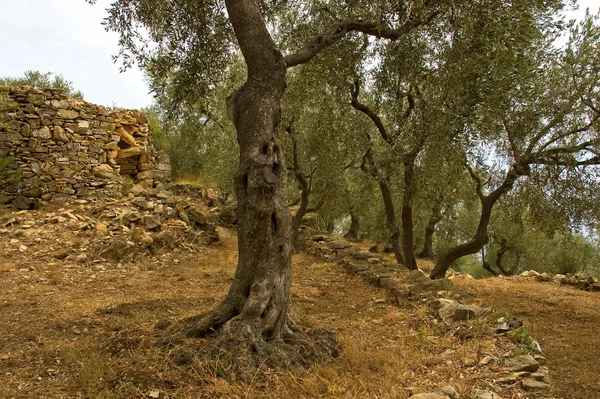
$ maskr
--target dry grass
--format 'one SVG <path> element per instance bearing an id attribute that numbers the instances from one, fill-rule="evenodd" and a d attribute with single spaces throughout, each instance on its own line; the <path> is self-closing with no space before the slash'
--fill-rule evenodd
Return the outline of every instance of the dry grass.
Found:
<path id="1" fill-rule="evenodd" d="M 446 385 L 453 385 L 464 398 L 474 386 L 485 386 L 499 368 L 493 361 L 489 367 L 480 367 L 479 362 L 485 355 L 500 360 L 509 344 L 494 337 L 485 323 L 477 322 L 467 325 L 476 332 L 476 339 L 462 341 L 448 325 L 434 322 L 424 307 L 401 309 L 379 289 L 368 286 L 360 278 L 347 275 L 333 264 L 307 255 L 295 255 L 292 304 L 306 315 L 310 325 L 335 330 L 342 348 L 340 357 L 306 370 L 281 375 L 270 374 L 268 380 L 258 379 L 246 384 L 230 383 L 221 377 L 224 373 L 213 359 L 199 359 L 190 367 L 178 367 L 171 363 L 166 353 L 152 346 L 156 336 L 154 325 L 161 319 L 192 315 L 215 306 L 228 289 L 235 268 L 237 243 L 233 234 L 222 234 L 223 244 L 197 252 L 181 251 L 158 258 L 139 258 L 130 263 L 102 268 L 92 265 L 83 267 L 56 260 L 32 259 L 15 266 L 10 259 L 0 259 L 0 276 L 5 284 L 0 294 L 0 398 L 145 398 L 153 390 L 166 393 L 172 398 L 407 398 L 411 393 L 436 390 Z M 35 270 L 22 269 L 33 265 Z M 456 352 L 443 355 L 449 349 Z"/>
<path id="2" fill-rule="evenodd" d="M 525 321 L 527 327 L 540 342 L 545 355 L 548 360 L 553 379 L 554 393 L 557 397 L 585 399 L 596 399 L 600 397 L 600 362 L 599 358 L 600 338 L 598 331 L 600 327 L 600 295 L 595 292 L 580 291 L 570 287 L 538 282 L 531 279 L 514 278 L 493 278 L 482 280 L 455 280 L 456 283 L 467 285 L 476 290 L 480 299 L 495 307 L 505 309 Z"/>

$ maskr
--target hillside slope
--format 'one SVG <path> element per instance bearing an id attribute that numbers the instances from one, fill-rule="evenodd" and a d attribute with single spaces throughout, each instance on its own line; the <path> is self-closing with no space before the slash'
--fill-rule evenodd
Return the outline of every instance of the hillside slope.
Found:
<path id="1" fill-rule="evenodd" d="M 212 359 L 199 359 L 190 367 L 175 366 L 166 352 L 152 345 L 161 332 L 155 329 L 156 323 L 167 318 L 180 318 L 208 310 L 217 304 L 231 284 L 237 260 L 237 240 L 234 230 L 217 227 L 219 241 L 213 244 L 175 220 L 163 221 L 162 233 L 176 229 L 189 232 L 175 235 L 171 246 L 157 247 L 138 245 L 133 254 L 114 262 L 101 257 L 101 244 L 123 237 L 122 220 L 131 220 L 128 203 L 90 204 L 65 210 L 5 212 L 0 237 L 0 344 L 0 398 L 283 398 L 357 398 L 402 399 L 419 392 L 440 392 L 443 387 L 452 386 L 461 398 L 473 398 L 476 387 L 496 392 L 503 398 L 597 398 L 599 394 L 597 359 L 600 295 L 547 284 L 509 279 L 470 280 L 456 277 L 455 284 L 479 292 L 476 302 L 507 310 L 520 317 L 542 342 L 553 378 L 555 391 L 525 392 L 519 384 L 503 385 L 497 381 L 505 374 L 503 363 L 520 348 L 508 340 L 495 334 L 496 313 L 473 320 L 455 322 L 433 317 L 431 299 L 448 293 L 432 291 L 398 305 L 398 297 L 365 282 L 359 274 L 348 274 L 335 260 L 302 253 L 294 256 L 294 279 L 291 304 L 305 317 L 304 324 L 335 331 L 341 346 L 340 356 L 310 369 L 283 374 L 266 373 L 247 383 L 231 383 L 222 378 L 227 372 Z M 410 278 L 408 273 L 398 268 L 397 278 Z M 155 245 L 162 232 L 150 231 Z M 203 340 L 191 340 L 190 345 L 203 345 Z"/>
<path id="2" fill-rule="evenodd" d="M 529 328 L 540 341 L 545 354 L 552 367 L 555 393 L 558 397 L 596 399 L 600 397 L 600 293 L 582 291 L 573 288 L 519 278 L 490 278 L 481 280 L 458 279 L 454 282 L 476 290 L 480 299 L 487 304 L 500 309 L 505 309 L 526 322 Z"/>

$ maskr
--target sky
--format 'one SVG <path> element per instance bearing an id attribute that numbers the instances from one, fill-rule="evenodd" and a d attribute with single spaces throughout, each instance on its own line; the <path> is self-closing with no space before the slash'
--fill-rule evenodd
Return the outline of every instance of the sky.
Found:
<path id="1" fill-rule="evenodd" d="M 142 72 L 135 67 L 123 73 L 119 72 L 119 63 L 115 64 L 111 57 L 118 53 L 118 36 L 111 32 L 106 32 L 101 24 L 111 0 L 98 0 L 94 6 L 88 4 L 83 0 L 0 0 L 4 17 L 0 26 L 0 77 L 13 77 L 20 76 L 27 70 L 36 70 L 61 74 L 68 80 L 74 83 L 75 88 L 82 91 L 86 100 L 93 103 L 128 108 L 140 108 L 152 104 L 152 97 L 149 92 Z M 568 16 L 579 18 L 587 7 L 595 11 L 600 7 L 600 0 L 579 0 L 581 10 Z"/>

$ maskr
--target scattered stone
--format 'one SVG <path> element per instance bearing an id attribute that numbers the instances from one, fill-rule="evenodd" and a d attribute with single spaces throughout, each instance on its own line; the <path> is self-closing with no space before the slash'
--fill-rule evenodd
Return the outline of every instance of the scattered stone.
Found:
<path id="1" fill-rule="evenodd" d="M 13 199 L 12 203 L 17 209 L 22 210 L 28 210 L 33 209 L 33 202 L 29 199 L 22 195 L 18 195 Z"/>
<path id="2" fill-rule="evenodd" d="M 506 321 L 499 323 L 497 327 L 496 328 L 496 333 L 499 334 L 504 334 L 510 331 L 511 329 L 510 325 Z"/>
<path id="3" fill-rule="evenodd" d="M 351 246 L 346 248 L 341 249 L 337 249 L 337 253 L 338 257 L 343 258 L 348 257 L 352 257 L 360 251 L 358 247 L 352 246 Z"/>
<path id="4" fill-rule="evenodd" d="M 508 359 L 506 363 L 506 369 L 513 372 L 519 372 L 523 371 L 530 372 L 534 372 L 539 369 L 539 365 L 533 356 L 529 355 L 520 355 L 515 357 Z"/>
<path id="5" fill-rule="evenodd" d="M 496 383 L 503 385 L 509 385 L 513 384 L 517 382 L 517 376 L 513 374 L 510 375 L 502 377 L 495 379 Z"/>
<path id="6" fill-rule="evenodd" d="M 451 319 L 455 321 L 459 321 L 470 320 L 487 312 L 487 309 L 472 305 L 465 305 L 454 302 L 445 305 L 439 309 L 438 314 L 442 319 Z"/>
<path id="7" fill-rule="evenodd" d="M 337 250 L 345 249 L 353 246 L 349 243 L 349 242 L 341 240 L 337 240 L 330 243 L 330 248 Z"/>
<path id="8" fill-rule="evenodd" d="M 534 358 L 540 366 L 544 366 L 547 362 L 546 358 L 543 356 L 539 354 L 534 354 L 533 356 Z"/>
<path id="9" fill-rule="evenodd" d="M 152 231 L 154 231 L 160 229 L 162 224 L 161 223 L 159 219 L 159 218 L 154 215 L 147 215 L 143 217 L 143 222 L 147 230 Z"/>
<path id="10" fill-rule="evenodd" d="M 144 198 L 136 198 L 133 202 L 134 205 L 143 210 L 152 211 L 154 210 L 154 203 L 153 201 L 149 201 Z"/>
<path id="11" fill-rule="evenodd" d="M 453 305 L 458 303 L 454 300 L 445 298 L 437 298 L 431 302 L 430 306 L 436 313 L 440 309 L 448 305 Z"/>
<path id="12" fill-rule="evenodd" d="M 150 191 L 148 190 L 140 184 L 134 184 L 129 191 L 129 193 L 134 195 L 135 196 L 146 196 L 150 195 Z"/>
<path id="13" fill-rule="evenodd" d="M 43 191 L 43 189 L 39 187 L 38 187 L 36 188 L 35 188 L 28 190 L 22 192 L 22 195 L 29 198 L 38 198 L 42 197 Z"/>
<path id="14" fill-rule="evenodd" d="M 119 239 L 111 244 L 108 248 L 101 252 L 100 256 L 105 259 L 111 261 L 116 262 L 120 261 L 127 256 L 132 254 L 135 248 L 133 244 L 121 239 Z"/>
<path id="15" fill-rule="evenodd" d="M 142 229 L 138 228 L 134 228 L 132 231 L 132 239 L 137 243 L 143 245 L 147 245 L 152 244 L 153 240 L 153 238 L 146 232 Z"/>
<path id="16" fill-rule="evenodd" d="M 532 378 L 539 381 L 545 382 L 546 378 L 547 380 L 547 375 L 543 373 L 537 372 L 533 373 L 529 376 Z"/>
<path id="17" fill-rule="evenodd" d="M 459 393 L 458 393 L 454 387 L 450 386 L 444 386 L 442 389 L 442 393 L 446 396 L 452 399 L 459 399 L 460 397 Z"/>
<path id="18" fill-rule="evenodd" d="M 524 389 L 528 390 L 529 391 L 546 390 L 550 389 L 551 386 L 545 382 L 539 381 L 533 378 L 527 378 L 523 380 L 522 379 L 521 383 Z"/>
<path id="19" fill-rule="evenodd" d="M 0 193 L 0 205 L 4 205 L 7 204 L 12 201 L 13 198 L 10 196 L 4 193 Z"/>
<path id="20" fill-rule="evenodd" d="M 410 396 L 411 399 L 445 399 L 448 397 L 446 396 L 435 393 L 420 393 L 415 395 Z"/>
<path id="21" fill-rule="evenodd" d="M 502 399 L 502 397 L 491 391 L 478 389 L 475 389 L 473 392 L 472 399 Z"/>
<path id="22" fill-rule="evenodd" d="M 352 255 L 357 260 L 367 260 L 372 257 L 371 253 L 370 253 L 367 251 L 360 251 L 360 250 Z M 354 246 L 353 248 L 355 248 Z"/>

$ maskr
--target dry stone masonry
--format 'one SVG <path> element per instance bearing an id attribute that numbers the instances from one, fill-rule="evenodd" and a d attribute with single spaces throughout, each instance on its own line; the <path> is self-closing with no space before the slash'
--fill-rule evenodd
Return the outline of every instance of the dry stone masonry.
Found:
<path id="1" fill-rule="evenodd" d="M 38 198 L 57 202 L 90 197 L 120 196 L 123 176 L 130 176 L 135 182 L 151 188 L 161 182 L 169 179 L 170 169 L 168 156 L 155 150 L 151 143 L 147 116 L 142 112 L 134 110 L 109 110 L 102 106 L 66 97 L 60 89 L 37 90 L 27 86 L 19 87 L 0 86 L 0 159 L 8 157 L 12 160 L 4 174 L 22 173 L 22 177 L 17 184 L 9 184 L 0 180 L 0 202 L 12 201 L 19 208 L 27 208 Z"/>

